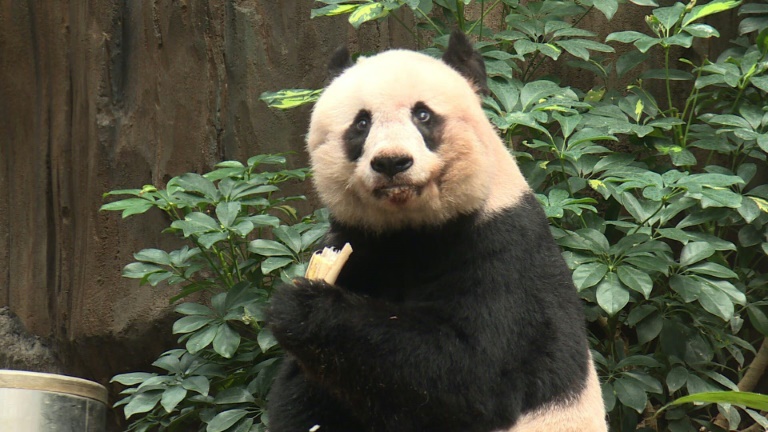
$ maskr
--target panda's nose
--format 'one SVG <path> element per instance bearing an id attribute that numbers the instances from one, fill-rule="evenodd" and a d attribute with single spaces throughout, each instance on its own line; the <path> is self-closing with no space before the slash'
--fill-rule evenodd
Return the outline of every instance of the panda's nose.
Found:
<path id="1" fill-rule="evenodd" d="M 409 156 L 387 156 L 385 157 L 382 156 L 376 157 L 371 161 L 371 166 L 374 171 L 388 176 L 393 177 L 397 174 L 408 170 L 413 164 L 413 159 Z"/>

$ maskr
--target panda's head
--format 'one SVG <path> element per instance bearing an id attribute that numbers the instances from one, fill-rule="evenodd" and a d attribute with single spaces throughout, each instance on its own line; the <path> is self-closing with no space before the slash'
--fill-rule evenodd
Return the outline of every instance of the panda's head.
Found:
<path id="1" fill-rule="evenodd" d="M 526 190 L 525 182 L 482 111 L 479 93 L 486 91 L 485 69 L 482 60 L 462 33 L 453 33 L 442 61 L 413 51 L 393 50 L 363 59 L 343 70 L 326 89 L 314 108 L 307 139 L 316 188 L 323 203 L 340 222 L 378 232 L 408 227 L 438 225 L 458 215 L 489 209 L 494 189 Z M 348 56 L 343 52 L 332 59 L 332 68 L 348 62 Z"/>

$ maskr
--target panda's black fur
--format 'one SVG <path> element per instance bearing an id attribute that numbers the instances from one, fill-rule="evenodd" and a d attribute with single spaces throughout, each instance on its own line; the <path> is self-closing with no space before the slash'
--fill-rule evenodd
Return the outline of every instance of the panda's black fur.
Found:
<path id="1" fill-rule="evenodd" d="M 488 215 L 479 210 L 457 215 L 442 224 L 376 231 L 334 220 L 324 245 L 339 248 L 348 242 L 355 248 L 335 285 L 298 278 L 293 286 L 282 286 L 274 291 L 269 316 L 270 326 L 287 355 L 269 396 L 268 414 L 270 432 L 307 431 L 318 425 L 320 432 L 357 431 L 426 431 L 489 432 L 510 429 L 523 414 L 574 400 L 585 387 L 590 364 L 582 306 L 572 282 L 571 275 L 549 230 L 547 219 L 530 190 L 514 206 Z"/>

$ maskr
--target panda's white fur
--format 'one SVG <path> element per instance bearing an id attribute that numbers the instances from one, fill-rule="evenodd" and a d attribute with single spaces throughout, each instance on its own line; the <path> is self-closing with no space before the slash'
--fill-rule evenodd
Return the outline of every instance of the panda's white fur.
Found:
<path id="1" fill-rule="evenodd" d="M 321 200 L 340 221 L 377 230 L 440 223 L 458 214 L 481 209 L 487 213 L 513 205 L 529 188 L 512 157 L 483 113 L 478 96 L 464 77 L 441 61 L 419 53 L 403 50 L 392 50 L 358 62 L 328 87 L 314 109 L 307 141 L 314 171 L 314 181 Z M 371 193 L 382 179 L 370 169 L 370 160 L 378 156 L 405 153 L 413 156 L 414 164 L 398 181 L 423 188 L 421 195 L 408 200 L 403 204 L 394 204 L 374 198 Z M 446 117 L 444 134 L 451 137 L 451 146 L 443 146 L 434 153 L 427 149 L 411 118 L 411 108 L 418 100 Z M 372 126 L 361 160 L 350 162 L 343 153 L 343 134 L 362 106 L 373 112 Z M 442 184 L 439 190 L 436 183 L 439 176 Z"/>
<path id="2" fill-rule="evenodd" d="M 541 209 L 533 209 L 532 193 L 516 163 L 483 112 L 476 84 L 442 61 L 413 51 L 393 50 L 356 62 L 327 87 L 314 109 L 307 139 L 317 193 L 337 223 L 326 243 L 333 246 L 349 237 L 375 249 L 352 253 L 358 260 L 343 269 L 340 290 L 297 279 L 295 288 L 275 292 L 270 320 L 276 337 L 291 355 L 270 396 L 272 427 L 276 432 L 289 431 L 319 422 L 322 430 L 361 430 L 360 419 L 346 418 L 344 404 L 357 407 L 359 416 L 378 402 L 359 390 L 371 385 L 385 387 L 386 376 L 363 377 L 340 365 L 355 365 L 371 354 L 364 348 L 374 337 L 387 363 L 366 365 L 359 374 L 382 367 L 385 374 L 396 374 L 423 350 L 428 354 L 456 342 L 438 326 L 416 318 L 420 333 L 435 340 L 437 347 L 415 347 L 405 355 L 391 325 L 403 325 L 411 307 L 418 311 L 424 301 L 419 292 L 415 300 L 380 288 L 376 278 L 389 278 L 389 270 L 376 268 L 377 274 L 370 282 L 369 269 L 391 254 L 376 258 L 375 248 L 401 245 L 402 231 L 417 233 L 452 223 L 460 215 L 476 215 L 478 223 L 505 229 L 518 229 L 517 221 L 505 228 L 510 209 L 523 208 L 519 215 L 542 219 L 531 229 L 550 237 Z M 538 389 L 569 387 L 546 403 L 510 415 L 488 408 L 487 424 L 507 425 L 495 432 L 607 432 L 601 389 L 583 331 L 576 329 L 576 343 L 563 337 L 547 347 L 562 347 L 575 355 L 571 364 L 580 364 L 574 382 L 566 374 L 533 381 Z M 581 320 L 578 302 L 566 268 L 552 239 L 542 239 L 547 245 L 536 250 L 533 265 L 552 266 L 556 287 L 542 297 L 553 309 L 563 308 L 544 318 L 568 316 L 572 322 Z M 377 425 L 364 430 L 422 430 L 429 418 L 413 418 L 401 402 L 370 415 Z M 414 119 L 414 105 L 421 102 L 441 118 L 441 145 L 429 149 Z M 352 160 L 345 148 L 345 134 L 363 109 L 371 113 L 370 126 L 359 156 Z M 510 275 L 492 274 L 512 257 L 526 257 L 528 244 L 520 243 L 514 254 L 506 254 L 488 266 L 482 284 L 500 284 L 499 278 L 518 277 L 516 272 L 529 272 L 522 258 Z M 373 159 L 405 155 L 413 159 L 409 169 L 388 177 L 371 168 Z M 496 326 L 491 317 L 501 305 L 480 303 L 479 318 L 457 318 L 478 326 L 474 331 L 490 328 L 490 334 L 503 334 L 504 325 Z M 382 326 L 352 334 L 348 322 L 375 324 L 379 312 L 385 314 Z M 540 319 L 537 313 L 507 311 L 515 322 Z M 568 357 L 546 355 L 541 361 L 570 367 Z M 472 422 L 470 413 L 450 413 L 438 406 L 437 412 Z M 449 367 L 459 367 L 465 359 L 439 358 Z M 514 397 L 531 397 L 525 388 L 514 390 Z M 447 287 L 446 295 L 463 292 L 461 286 Z M 338 305 L 340 298 L 356 307 L 348 310 Z M 431 392 L 450 386 L 437 380 Z M 402 282 L 413 289 L 410 272 Z M 386 291 L 369 291 L 365 284 L 370 284 Z M 467 430 L 450 425 L 439 430 Z M 483 376 L 490 384 L 501 377 Z M 518 241 L 531 242 L 530 236 L 522 235 Z M 391 345 L 384 335 L 393 330 Z M 521 297 L 528 302 L 538 293 Z M 535 335 L 538 330 L 529 328 L 525 331 Z M 346 401 L 337 406 L 334 397 Z M 463 314 L 461 308 L 451 314 Z"/>
<path id="3" fill-rule="evenodd" d="M 517 422 L 508 432 L 607 432 L 607 427 L 605 419 L 606 414 L 600 384 L 594 367 L 590 367 L 585 387 L 579 395 L 571 401 L 563 403 L 555 403 L 525 414 Z"/>

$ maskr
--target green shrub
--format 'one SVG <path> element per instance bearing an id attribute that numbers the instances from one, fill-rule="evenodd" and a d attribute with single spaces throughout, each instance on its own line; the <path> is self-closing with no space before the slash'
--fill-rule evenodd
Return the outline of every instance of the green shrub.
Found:
<path id="1" fill-rule="evenodd" d="M 582 297 L 586 300 L 594 355 L 603 383 L 603 393 L 613 430 L 693 431 L 709 426 L 721 412 L 718 423 L 732 430 L 754 421 L 767 427 L 767 419 L 750 409 L 737 410 L 734 405 L 672 406 L 655 416 L 658 409 L 682 395 L 737 388 L 758 345 L 768 333 L 765 257 L 768 252 L 768 188 L 760 179 L 765 177 L 768 146 L 767 79 L 768 4 L 754 3 L 741 6 L 740 36 L 717 59 L 675 59 L 697 40 L 720 36 L 716 27 L 703 22 L 703 18 L 738 7 L 739 1 L 715 0 L 703 5 L 692 3 L 660 7 L 652 0 L 635 0 L 638 5 L 649 6 L 645 32 L 622 31 L 609 34 L 604 42 L 595 40 L 596 34 L 577 25 L 595 9 L 610 19 L 619 7 L 617 0 L 558 1 L 478 0 L 319 0 L 313 16 L 347 15 L 353 27 L 389 16 L 413 34 L 419 47 L 430 38 L 433 44 L 423 51 L 438 56 L 451 29 L 457 27 L 479 39 L 476 47 L 485 58 L 492 95 L 483 101 L 488 116 L 509 144 L 545 210 Z M 542 64 L 576 67 L 600 77 L 601 87 L 582 89 L 561 86 L 557 76 L 541 77 Z M 295 90 L 263 94 L 263 99 L 272 106 L 287 108 L 314 99 L 319 92 Z M 663 65 L 640 72 L 653 50 L 660 51 Z M 629 44 L 629 51 L 617 57 L 609 44 Z M 415 27 L 407 27 L 401 11 L 412 11 Z M 505 18 L 500 26 L 486 22 L 490 13 Z M 618 89 L 609 85 L 622 79 L 632 84 Z"/>
<path id="2" fill-rule="evenodd" d="M 170 180 L 164 190 L 149 185 L 141 189 L 112 191 L 105 195 L 128 195 L 133 197 L 105 204 L 101 210 L 122 211 L 123 218 L 157 208 L 168 215 L 170 225 L 165 232 L 182 236 L 189 244 L 173 252 L 147 248 L 133 255 L 136 261 L 126 266 L 122 275 L 154 286 L 162 282 L 179 287 L 179 293 L 170 300 L 176 302 L 194 294 L 194 300 L 178 304 L 174 310 L 183 316 L 172 325 L 183 347 L 165 352 L 153 364 L 161 373 L 136 372 L 114 376 L 113 381 L 127 386 L 117 406 L 123 406 L 126 418 L 133 418 L 128 431 L 162 430 L 177 431 L 263 431 L 265 401 L 280 355 L 275 339 L 264 326 L 264 310 L 274 283 L 304 274 L 308 252 L 329 227 L 323 210 L 299 220 L 290 202 L 304 197 L 280 195 L 280 184 L 289 181 L 304 181 L 307 169 L 262 171 L 262 165 L 285 165 L 285 158 L 277 155 L 260 155 L 249 159 L 246 165 L 233 161 L 219 163 L 214 171 L 201 175 L 188 173 Z"/>

